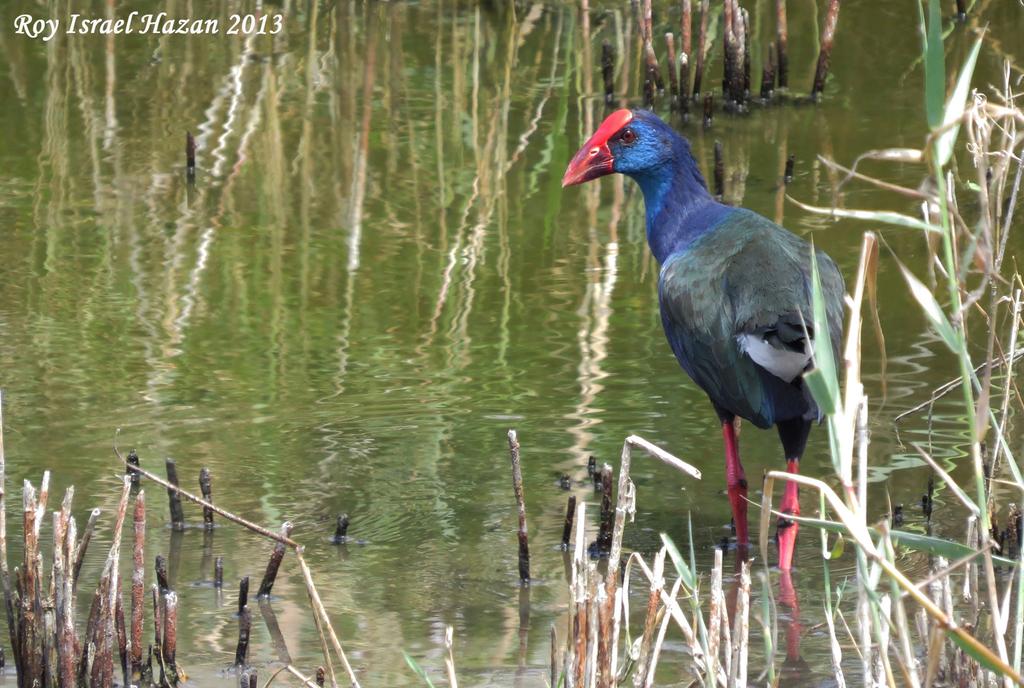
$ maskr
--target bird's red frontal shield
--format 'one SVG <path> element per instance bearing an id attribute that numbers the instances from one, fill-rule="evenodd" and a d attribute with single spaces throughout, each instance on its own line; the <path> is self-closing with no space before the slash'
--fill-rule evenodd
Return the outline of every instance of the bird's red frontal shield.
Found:
<path id="1" fill-rule="evenodd" d="M 608 140 L 633 119 L 633 113 L 627 109 L 620 109 L 607 117 L 595 132 L 580 149 L 569 163 L 562 181 L 563 187 L 582 183 L 613 172 L 614 159 L 608 146 Z"/>

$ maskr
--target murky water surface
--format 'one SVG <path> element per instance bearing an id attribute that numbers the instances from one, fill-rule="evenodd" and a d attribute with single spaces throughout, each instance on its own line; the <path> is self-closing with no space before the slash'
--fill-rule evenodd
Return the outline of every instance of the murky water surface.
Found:
<path id="1" fill-rule="evenodd" d="M 663 338 L 656 303 L 657 268 L 645 245 L 639 193 L 619 178 L 563 192 L 559 181 L 570 155 L 603 115 L 597 54 L 604 38 L 628 49 L 617 88 L 638 102 L 633 19 L 626 2 L 595 2 L 586 28 L 577 7 L 554 3 L 410 3 L 288 2 L 263 8 L 284 17 L 277 36 L 63 36 L 46 43 L 13 34 L 15 15 L 67 17 L 69 2 L 15 0 L 0 7 L 0 384 L 4 389 L 9 508 L 20 503 L 20 482 L 52 469 L 54 494 L 74 483 L 78 522 L 96 505 L 107 513 L 82 575 L 95 581 L 109 541 L 119 468 L 110 446 L 134 447 L 154 471 L 172 456 L 190 487 L 203 465 L 212 470 L 216 502 L 269 527 L 290 519 L 364 686 L 421 685 L 401 657 L 407 650 L 441 681 L 444 626 L 455 626 L 456 660 L 465 685 L 545 685 L 552 624 L 562 636 L 567 596 L 559 539 L 566 496 L 557 479 L 568 474 L 575 495 L 594 502 L 584 467 L 590 454 L 616 465 L 624 437 L 635 432 L 703 468 L 700 484 L 644 457 L 633 463 L 639 506 L 625 546 L 649 554 L 663 531 L 685 546 L 690 514 L 699 568 L 706 571 L 729 522 L 718 424 L 705 398 L 680 372 Z M 809 215 L 783 198 L 829 205 L 837 178 L 814 159 L 821 154 L 847 163 L 870 147 L 921 146 L 924 130 L 916 11 L 904 2 L 844 3 L 826 97 L 821 105 L 792 104 L 683 127 L 706 171 L 716 138 L 725 145 L 727 197 L 811 237 L 851 276 L 864 225 Z M 953 366 L 907 294 L 892 258 L 882 251 L 880 313 L 889 354 L 883 390 L 878 346 L 867 335 L 865 366 L 872 405 L 871 496 L 877 515 L 903 502 L 909 529 L 924 528 L 918 504 L 927 477 L 908 441 L 927 441 L 957 475 L 963 434 L 953 402 L 939 402 L 931 424 L 916 416 L 895 429 L 892 419 L 952 376 Z M 261 575 L 270 546 L 233 526 L 171 534 L 162 491 L 149 487 L 148 557 L 165 553 L 181 600 L 180 659 L 201 685 L 233 685 L 236 580 Z M 1009 0 L 988 0 L 948 40 L 948 64 L 960 64 L 974 27 L 991 26 L 976 84 L 1001 84 L 1003 56 L 1024 59 L 1024 9 Z M 792 667 L 791 681 L 811 685 L 829 680 L 816 534 L 805 532 L 797 552 L 803 663 Z M 310 672 L 321 659 L 299 571 L 287 557 L 270 605 L 292 661 Z M 521 435 L 535 584 L 526 594 L 517 587 L 515 520 L 505 434 L 513 426 Z M 806 93 L 817 48 L 815 2 L 790 2 L 791 84 Z M 742 440 L 748 476 L 782 465 L 775 435 L 746 426 Z M 133 2 L 130 9 L 222 18 L 254 3 Z M 847 207 L 917 210 L 897 196 L 853 183 L 839 197 Z M 251 655 L 266 677 L 280 664 L 280 650 L 257 614 Z M 756 74 L 774 28 L 770 2 L 751 2 Z M 886 230 L 885 240 L 922 275 L 925 241 L 912 231 Z M 962 535 L 964 515 L 948 494 L 937 495 L 936 531 Z M 814 433 L 803 469 L 813 476 L 831 472 L 821 428 Z M 671 635 L 659 679 L 684 684 L 680 639 Z M 924 179 L 919 168 L 874 164 L 865 168 L 913 188 Z M 194 191 L 185 184 L 184 132 L 196 136 L 198 171 Z M 348 512 L 357 544 L 336 547 L 328 540 L 340 512 Z M 657 34 L 678 27 L 677 3 L 658 2 Z M 215 556 L 222 556 L 229 588 L 219 597 L 209 584 Z M 796 179 L 784 190 L 779 181 L 787 155 L 796 156 Z M 83 15 L 104 17 L 106 2 L 71 3 Z M 704 83 L 718 86 L 721 70 L 716 44 Z M 854 570 L 849 553 L 832 568 L 839 581 Z M 12 558 L 19 558 L 20 519 L 12 517 Z"/>

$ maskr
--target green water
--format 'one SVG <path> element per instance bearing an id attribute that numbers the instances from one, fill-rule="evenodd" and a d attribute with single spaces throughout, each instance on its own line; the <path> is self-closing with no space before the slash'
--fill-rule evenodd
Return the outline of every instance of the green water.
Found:
<path id="1" fill-rule="evenodd" d="M 57 36 L 49 43 L 14 34 L 14 16 L 106 16 L 107 3 L 15 0 L 0 7 L 0 381 L 3 390 L 9 512 L 17 514 L 21 482 L 52 470 L 54 495 L 74 483 L 79 524 L 94 505 L 106 511 L 82 575 L 91 587 L 106 555 L 120 470 L 111 446 L 136 447 L 145 466 L 162 472 L 163 457 L 175 458 L 183 481 L 194 488 L 200 466 L 211 468 L 216 503 L 272 528 L 292 520 L 334 623 L 364 686 L 422 685 L 401 658 L 406 650 L 442 682 L 444 626 L 455 626 L 455 659 L 464 685 L 545 685 L 551 624 L 564 636 L 567 593 L 559 541 L 566 496 L 557 479 L 567 473 L 577 497 L 595 502 L 584 468 L 590 454 L 616 465 L 624 437 L 635 432 L 703 469 L 700 484 L 644 457 L 633 461 L 639 507 L 624 546 L 650 554 L 663 530 L 685 545 L 690 513 L 699 568 L 707 571 L 715 542 L 729 534 L 718 423 L 705 398 L 681 373 L 663 338 L 656 302 L 657 271 L 645 243 L 639 194 L 620 178 L 562 191 L 559 183 L 568 159 L 603 116 L 597 55 L 632 19 L 627 2 L 593 2 L 588 41 L 575 4 L 471 2 L 266 4 L 284 20 L 277 36 Z M 814 160 L 820 154 L 847 163 L 868 148 L 920 146 L 926 133 L 914 3 L 844 3 L 824 102 L 768 108 L 683 128 L 707 172 L 715 139 L 724 142 L 727 197 L 814 238 L 850 278 L 865 225 L 809 215 L 783 198 L 829 205 L 837 177 Z M 954 374 L 954 365 L 913 304 L 891 257 L 883 250 L 879 280 L 888 358 L 884 391 L 874 336 L 866 335 L 865 374 L 872 405 L 872 505 L 878 517 L 893 503 L 905 503 L 909 529 L 923 528 L 918 503 L 928 475 L 907 442 L 927 440 L 955 473 L 964 439 L 953 401 L 938 404 L 930 428 L 922 416 L 894 428 L 892 420 Z M 171 534 L 162 489 L 150 486 L 147 559 L 165 553 L 181 603 L 178 657 L 199 685 L 232 685 L 237 578 L 261 575 L 270 546 L 233 526 Z M 1002 59 L 1024 60 L 1024 9 L 1011 0 L 982 1 L 948 41 L 947 62 L 958 66 L 977 27 L 990 26 L 976 84 L 1002 84 Z M 794 577 L 801 600 L 803 665 L 791 679 L 814 686 L 829 677 L 816 533 L 802 535 Z M 293 662 L 309 674 L 322 661 L 300 573 L 287 556 L 271 604 Z M 521 437 L 535 582 L 527 594 L 517 586 L 515 516 L 505 436 L 510 427 Z M 790 2 L 791 86 L 808 91 L 817 47 L 815 2 Z M 775 436 L 746 426 L 741 439 L 748 476 L 782 464 Z M 131 2 L 131 9 L 222 19 L 255 3 Z M 918 212 L 912 203 L 866 185 L 849 184 L 839 198 L 845 206 Z M 250 657 L 264 680 L 281 664 L 266 624 L 256 615 Z M 926 242 L 910 230 L 883 230 L 890 247 L 922 275 Z M 756 89 L 762 54 L 774 29 L 771 3 L 751 1 Z M 684 685 L 682 640 L 670 632 L 659 681 Z M 964 516 L 952 497 L 937 495 L 937 533 L 962 534 Z M 617 76 L 620 95 L 639 102 L 633 27 L 625 34 L 629 66 Z M 815 431 L 802 469 L 813 476 L 830 474 L 823 428 Z M 925 178 L 922 168 L 867 163 L 866 169 L 914 188 Z M 198 172 L 194 190 L 185 183 L 184 132 L 196 135 Z M 357 544 L 331 545 L 334 518 L 347 511 Z M 657 2 L 656 35 L 678 28 L 677 4 Z M 223 556 L 228 589 L 219 597 L 209 585 L 214 556 Z M 20 517 L 11 516 L 11 561 L 20 561 Z M 796 156 L 796 179 L 783 190 L 781 172 L 788 154 Z M 703 83 L 720 87 L 718 43 Z M 849 553 L 832 568 L 838 580 L 854 570 Z M 909 556 L 911 572 L 927 565 Z"/>

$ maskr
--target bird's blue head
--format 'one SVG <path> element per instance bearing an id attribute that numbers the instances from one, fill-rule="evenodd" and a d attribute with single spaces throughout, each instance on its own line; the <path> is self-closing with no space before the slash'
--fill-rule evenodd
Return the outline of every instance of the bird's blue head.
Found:
<path id="1" fill-rule="evenodd" d="M 596 131 L 571 160 L 562 181 L 563 187 L 582 183 L 612 173 L 623 173 L 635 179 L 641 187 L 649 205 L 674 186 L 681 195 L 710 199 L 706 189 L 706 184 L 691 153 L 689 143 L 656 115 L 649 111 L 621 109 L 608 116 Z"/>

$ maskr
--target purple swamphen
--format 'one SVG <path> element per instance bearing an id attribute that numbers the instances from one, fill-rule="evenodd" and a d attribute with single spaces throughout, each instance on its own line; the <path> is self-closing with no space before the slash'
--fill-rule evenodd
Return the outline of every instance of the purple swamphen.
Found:
<path id="1" fill-rule="evenodd" d="M 747 419 L 760 428 L 777 427 L 789 471 L 796 473 L 812 423 L 821 415 L 802 377 L 812 366 L 813 337 L 828 336 L 837 359 L 842 331 L 844 281 L 832 259 L 818 251 L 817 256 L 829 331 L 815 334 L 812 325 L 811 249 L 807 242 L 755 212 L 714 201 L 686 140 L 650 111 L 621 109 L 609 115 L 568 164 L 562 186 L 576 185 L 611 173 L 623 173 L 638 182 L 645 201 L 647 241 L 660 266 L 659 303 L 665 334 L 680 365 L 709 397 L 720 419 L 725 446 L 727 486 L 739 546 L 748 545 L 747 483 L 738 452 L 736 417 Z M 778 525 L 779 565 L 784 570 L 791 568 L 797 525 L 781 518 Z M 800 514 L 796 483 L 788 482 L 779 508 L 783 513 Z"/>

